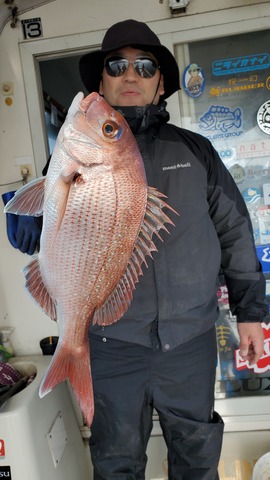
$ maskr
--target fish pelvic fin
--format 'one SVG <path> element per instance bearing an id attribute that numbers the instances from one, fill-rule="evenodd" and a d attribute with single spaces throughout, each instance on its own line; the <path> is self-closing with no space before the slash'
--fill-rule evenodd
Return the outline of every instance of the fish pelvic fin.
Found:
<path id="1" fill-rule="evenodd" d="M 135 284 L 139 282 L 139 276 L 143 274 L 142 267 L 143 262 L 148 268 L 146 257 L 148 256 L 152 259 L 152 251 L 158 251 L 152 239 L 155 233 L 161 241 L 162 239 L 159 233 L 162 229 L 169 233 L 168 229 L 166 228 L 165 223 L 174 224 L 170 218 L 163 212 L 163 208 L 166 208 L 178 215 L 179 214 L 162 199 L 167 197 L 162 194 L 156 189 L 152 187 L 148 187 L 146 212 L 137 238 L 134 247 L 133 251 L 129 259 L 126 270 L 124 274 L 104 304 L 94 312 L 92 323 L 106 326 L 116 322 L 122 317 L 129 307 L 133 297 L 133 292 L 135 288 Z"/>
<path id="2" fill-rule="evenodd" d="M 59 341 L 57 347 L 47 371 L 43 379 L 39 389 L 39 395 L 41 399 L 50 392 L 59 384 L 67 380 L 69 380 L 76 399 L 87 424 L 90 427 L 92 423 L 94 412 L 94 405 L 93 390 L 90 363 L 90 356 L 88 342 L 85 342 L 85 345 L 79 349 L 73 351 L 64 344 Z"/>
<path id="3" fill-rule="evenodd" d="M 28 291 L 39 306 L 52 320 L 56 320 L 56 310 L 54 302 L 44 284 L 41 276 L 40 267 L 38 256 L 36 256 L 23 270 L 25 278 L 25 286 Z"/>
<path id="4" fill-rule="evenodd" d="M 4 213 L 10 213 L 20 215 L 37 216 L 41 216 L 43 212 L 45 185 L 46 177 L 41 177 L 36 179 L 35 179 L 22 187 L 16 192 L 14 196 L 6 205 L 4 209 Z"/>

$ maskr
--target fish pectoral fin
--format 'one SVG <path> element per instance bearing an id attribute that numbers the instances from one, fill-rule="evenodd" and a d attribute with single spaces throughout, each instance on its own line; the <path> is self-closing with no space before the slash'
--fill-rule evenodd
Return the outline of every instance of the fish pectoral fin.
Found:
<path id="1" fill-rule="evenodd" d="M 22 187 L 16 192 L 14 196 L 6 205 L 4 211 L 6 213 L 10 213 L 20 215 L 37 216 L 41 216 L 43 212 L 44 199 L 45 183 L 46 177 L 42 177 L 35 179 Z"/>
<path id="2" fill-rule="evenodd" d="M 28 291 L 40 307 L 52 320 L 56 320 L 56 310 L 54 302 L 44 284 L 41 276 L 40 267 L 38 256 L 36 256 L 23 270 L 25 277 L 25 286 Z"/>
<path id="3" fill-rule="evenodd" d="M 144 262 L 147 267 L 146 256 L 152 257 L 151 251 L 158 251 L 152 239 L 154 233 L 162 240 L 158 232 L 162 229 L 169 233 L 164 224 L 167 223 L 174 225 L 170 218 L 163 212 L 163 208 L 166 208 L 178 215 L 178 213 L 165 202 L 161 199 L 166 197 L 153 187 L 148 187 L 147 204 L 144 219 L 134 246 L 134 248 L 127 265 L 126 271 L 113 291 L 102 306 L 96 310 L 93 316 L 93 324 L 105 325 L 109 325 L 119 320 L 128 309 L 133 297 L 133 292 L 135 288 L 135 284 L 139 281 L 139 276 L 143 274 L 141 266 Z"/>
<path id="4" fill-rule="evenodd" d="M 74 169 L 67 179 L 67 175 L 61 175 L 55 183 L 49 195 L 54 198 L 54 204 L 57 205 L 57 211 L 58 211 L 56 227 L 56 236 L 61 228 L 62 223 L 66 210 L 73 178 L 76 172 L 75 173 Z"/>

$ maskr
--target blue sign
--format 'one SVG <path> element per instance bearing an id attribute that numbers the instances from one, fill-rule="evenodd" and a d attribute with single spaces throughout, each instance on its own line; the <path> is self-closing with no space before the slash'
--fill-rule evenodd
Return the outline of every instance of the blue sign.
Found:
<path id="1" fill-rule="evenodd" d="M 243 196 L 246 204 L 252 205 L 254 204 L 262 198 L 262 194 L 260 190 L 256 187 L 249 187 L 243 191 Z"/>
<path id="2" fill-rule="evenodd" d="M 262 246 L 256 246 L 257 255 L 259 260 L 260 261 L 262 266 L 263 272 L 268 273 L 270 273 L 270 245 L 266 245 Z"/>
<path id="3" fill-rule="evenodd" d="M 212 62 L 212 71 L 215 76 L 219 76 L 244 72 L 260 70 L 269 68 L 270 64 L 270 57 L 268 53 L 261 53 L 263 54 L 252 55 L 227 59 L 223 59 Z"/>

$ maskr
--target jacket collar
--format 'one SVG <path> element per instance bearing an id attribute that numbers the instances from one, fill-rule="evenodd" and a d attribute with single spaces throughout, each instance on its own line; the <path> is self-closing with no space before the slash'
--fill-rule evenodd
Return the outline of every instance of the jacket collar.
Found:
<path id="1" fill-rule="evenodd" d="M 113 108 L 122 114 L 128 123 L 131 130 L 134 134 L 140 133 L 147 130 L 151 127 L 156 127 L 169 121 L 169 114 L 166 109 L 167 104 L 165 101 L 158 105 L 150 104 L 144 107 L 132 106 L 128 107 L 124 107 L 114 106 Z"/>

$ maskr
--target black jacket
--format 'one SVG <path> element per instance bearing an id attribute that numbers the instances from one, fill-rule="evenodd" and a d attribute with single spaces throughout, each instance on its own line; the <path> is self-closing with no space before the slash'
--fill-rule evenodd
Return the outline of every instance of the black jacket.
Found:
<path id="1" fill-rule="evenodd" d="M 150 336 L 151 329 L 154 319 L 158 320 L 158 330 L 163 350 L 171 349 L 195 337 L 212 328 L 218 317 L 218 307 L 216 294 L 218 274 L 222 267 L 229 293 L 230 309 L 239 322 L 249 321 L 253 322 L 262 321 L 268 310 L 264 301 L 265 291 L 265 281 L 256 255 L 251 224 L 246 206 L 236 184 L 209 141 L 202 136 L 167 123 L 169 118 L 164 102 L 162 106 L 151 106 L 146 115 L 142 116 L 139 110 L 134 108 L 121 109 L 132 129 L 138 143 L 145 166 L 148 184 L 155 187 L 168 197 L 167 202 L 179 213 L 179 217 L 172 213 L 168 213 L 176 227 L 168 226 L 170 234 L 163 232 L 164 243 L 154 238 L 158 251 L 153 254 L 154 260 L 149 259 L 148 266 L 136 287 L 132 303 L 124 316 L 116 323 L 107 327 L 93 326 L 90 329 L 93 333 L 151 347 Z"/>

